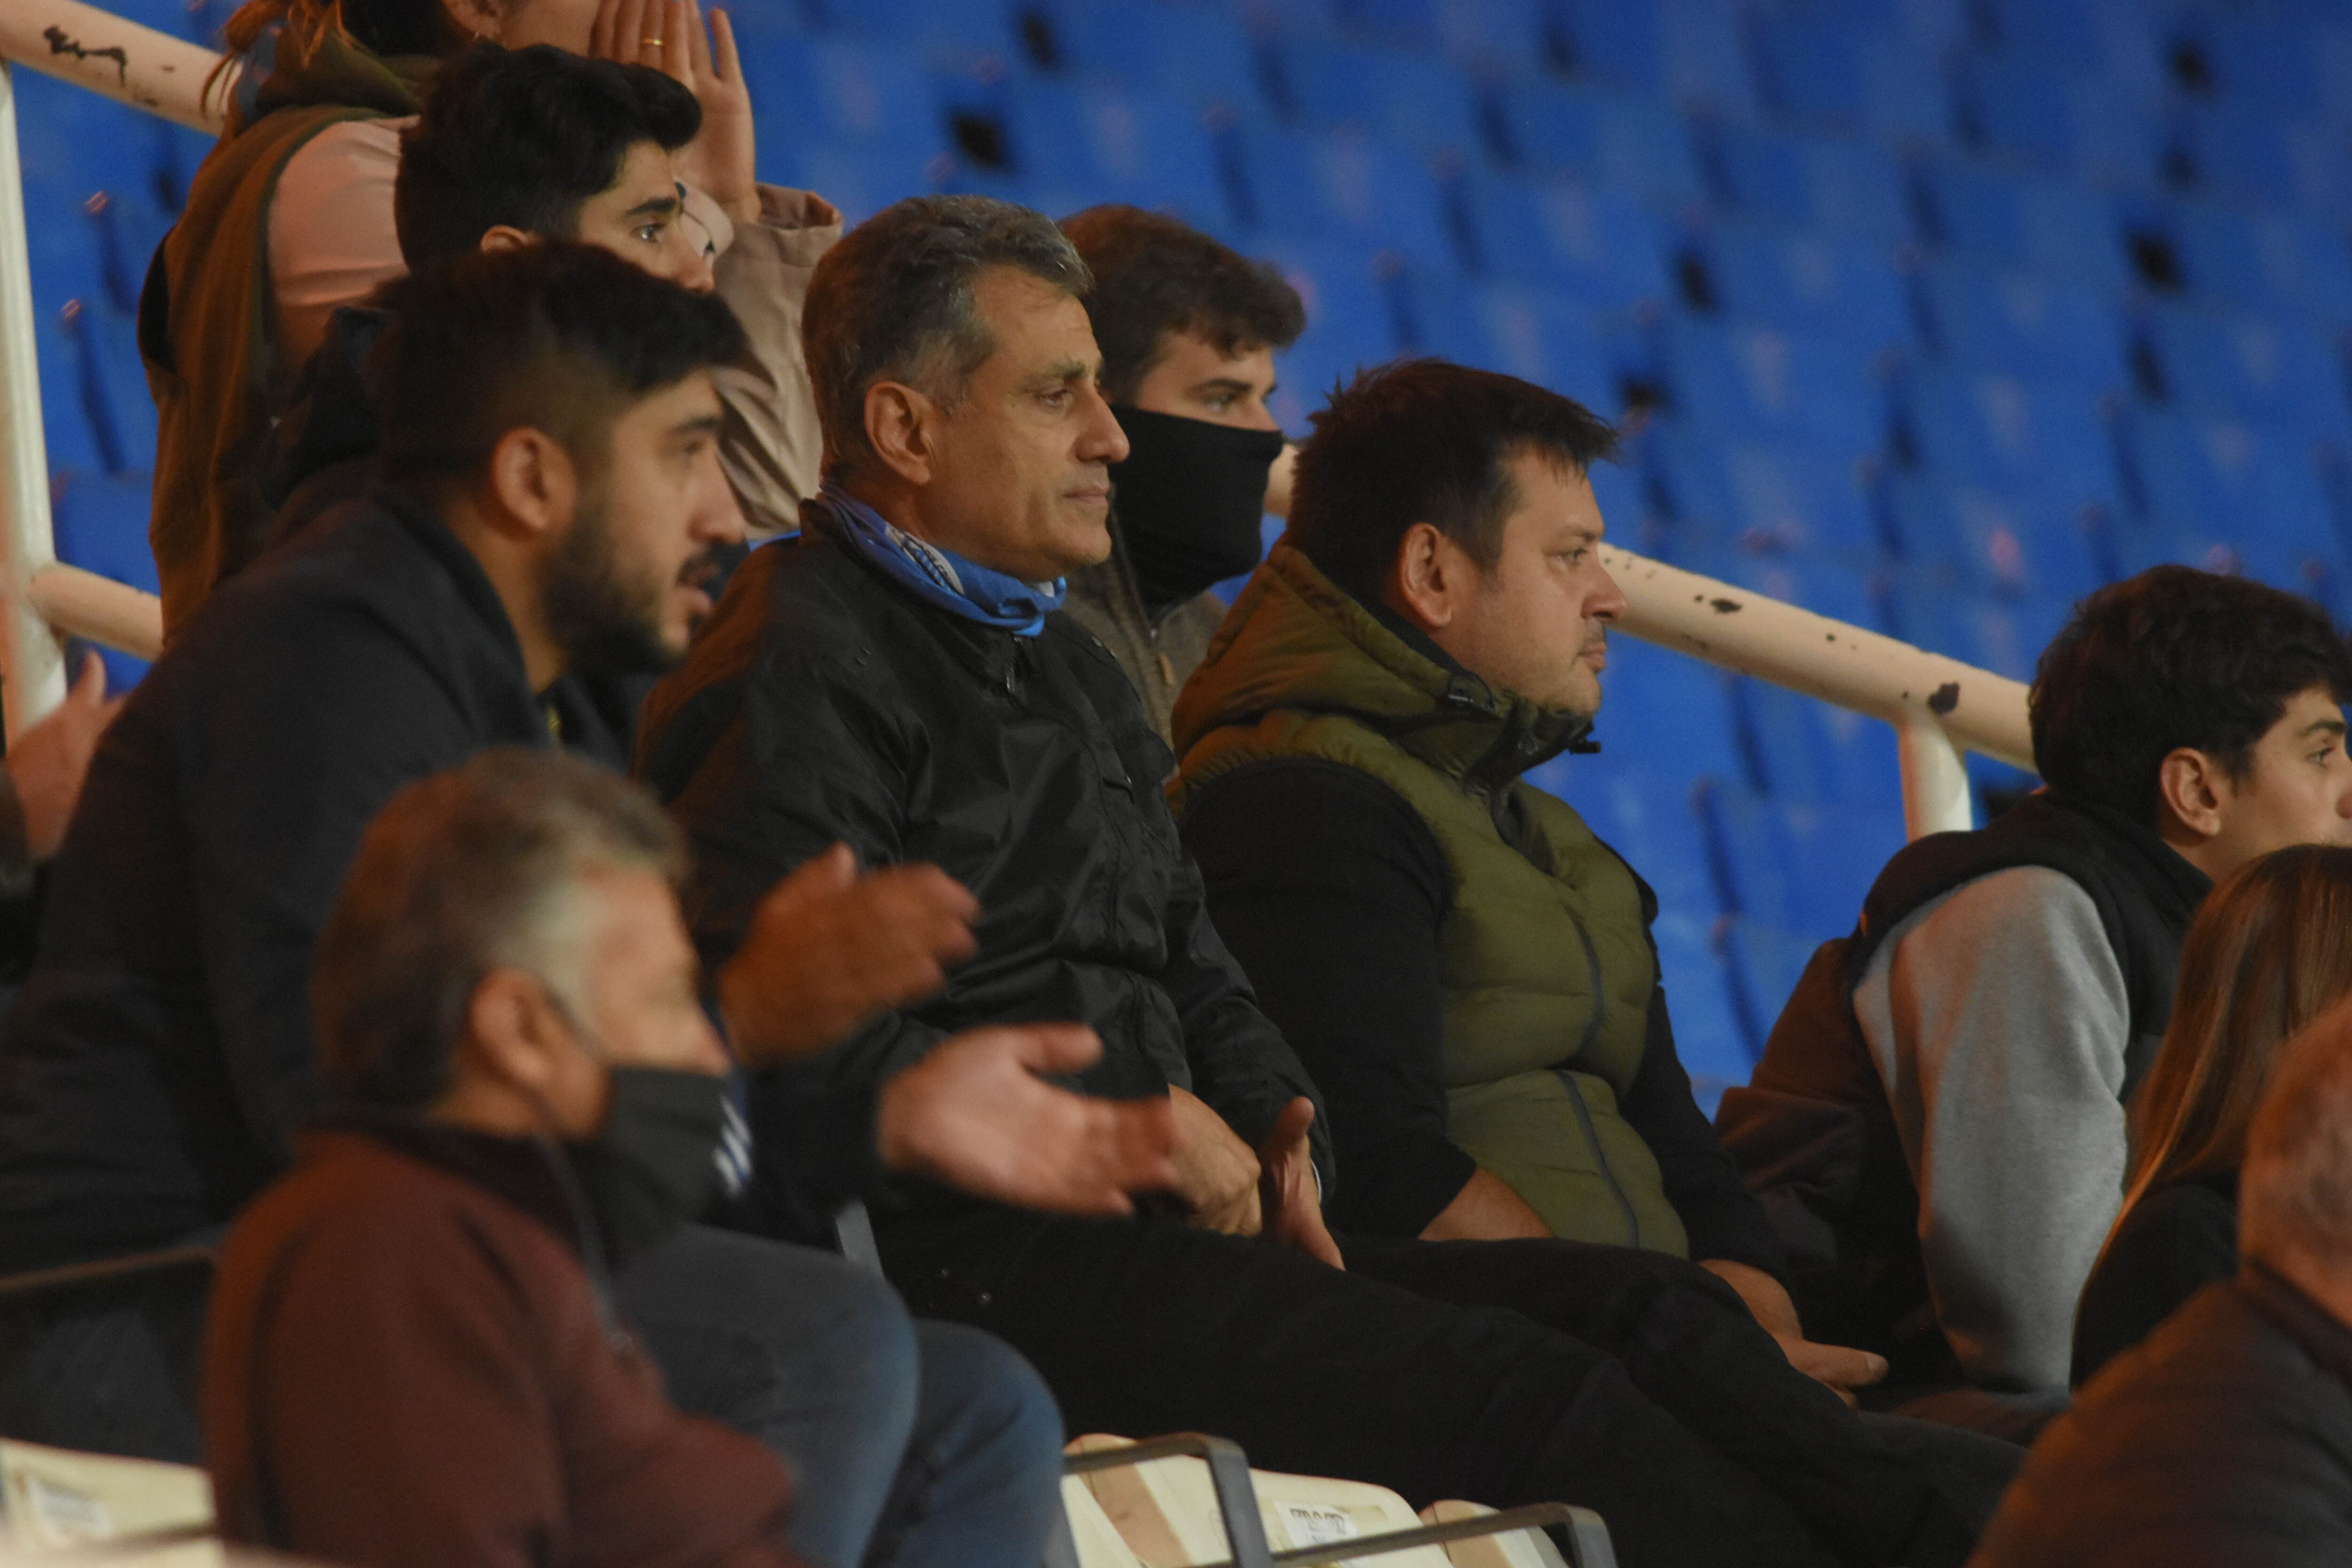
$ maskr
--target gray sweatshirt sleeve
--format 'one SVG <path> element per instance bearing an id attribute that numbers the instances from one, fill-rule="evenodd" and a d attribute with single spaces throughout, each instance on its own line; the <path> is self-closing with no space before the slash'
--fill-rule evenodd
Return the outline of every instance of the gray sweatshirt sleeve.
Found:
<path id="1" fill-rule="evenodd" d="M 1990 1386 L 2062 1391 L 2067 1387 L 2073 1321 L 2083 1284 L 2119 1207 L 2127 1144 L 2122 1091 L 2129 1015 L 2124 978 L 2090 896 L 2070 879 L 2047 868 L 2023 867 L 1981 877 L 1914 912 L 1878 950 L 1854 994 L 1855 1015 L 1878 1066 L 1921 1197 L 1920 1231 L 1926 1270 L 1938 1320 L 1967 1375 Z"/>

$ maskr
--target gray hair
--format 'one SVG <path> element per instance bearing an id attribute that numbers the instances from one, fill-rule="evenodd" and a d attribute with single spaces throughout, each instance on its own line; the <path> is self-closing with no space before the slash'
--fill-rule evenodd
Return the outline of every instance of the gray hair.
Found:
<path id="1" fill-rule="evenodd" d="M 1015 268 L 1079 299 L 1092 284 L 1087 266 L 1066 237 L 1044 215 L 1010 203 L 976 195 L 932 195 L 904 199 L 859 226 L 826 252 L 814 271 L 803 311 L 803 342 L 824 437 L 825 475 L 831 478 L 856 471 L 876 455 L 865 429 L 865 395 L 877 381 L 900 381 L 951 410 L 997 344 L 975 309 L 972 285 L 991 267 Z"/>
<path id="2" fill-rule="evenodd" d="M 2250 1131 L 2240 1183 L 2242 1252 L 2248 1257 L 2352 1259 L 2352 1002 L 2347 1000 L 2313 1020 L 2284 1046 Z"/>
<path id="3" fill-rule="evenodd" d="M 558 752 L 498 748 L 403 788 L 367 827 L 318 943 L 312 976 L 313 1010 L 323 1072 L 331 1091 L 350 1100 L 405 1107 L 427 1105 L 449 1086 L 451 1062 L 474 993 L 492 970 L 513 967 L 539 975 L 574 1013 L 585 1013 L 582 879 L 592 873 L 651 871 L 676 885 L 687 866 L 682 835 L 648 793 L 615 773 Z"/>

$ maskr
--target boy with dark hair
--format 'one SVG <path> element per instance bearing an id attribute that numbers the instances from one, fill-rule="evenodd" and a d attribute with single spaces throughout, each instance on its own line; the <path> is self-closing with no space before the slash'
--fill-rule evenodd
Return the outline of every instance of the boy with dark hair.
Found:
<path id="1" fill-rule="evenodd" d="M 1262 517 L 1286 510 L 1290 454 L 1266 405 L 1275 387 L 1274 353 L 1294 342 L 1306 324 L 1302 301 L 1278 272 L 1171 218 L 1115 204 L 1086 209 L 1060 224 L 1093 275 L 1086 306 L 1103 359 L 1103 389 L 1129 442 L 1129 454 L 1110 469 L 1115 490 L 1110 558 L 1071 573 L 1066 609 L 1118 660 L 1161 738 L 1167 740 L 1175 696 L 1204 652 L 1226 609 L 1208 587 L 1251 570 L 1260 556 Z"/>
<path id="2" fill-rule="evenodd" d="M 1818 952 L 1777 1024 L 1749 1087 L 1726 1095 L 1717 1125 L 1795 1254 L 1808 1323 L 1888 1352 L 1912 1389 L 1965 1383 L 1928 1407 L 1991 1430 L 2028 1431 L 2065 1398 L 2076 1299 L 2121 1202 L 2129 1099 L 2168 1021 L 2180 941 L 2212 881 L 2263 852 L 2296 843 L 2352 843 L 2352 775 L 2341 705 L 2352 693 L 2352 654 L 2324 612 L 2306 600 L 2244 580 L 2162 565 L 2086 598 L 2042 657 L 2030 700 L 2035 757 L 2047 786 L 1980 831 L 1931 836 L 1899 851 L 1870 890 L 1856 931 Z"/>
<path id="3" fill-rule="evenodd" d="M 1423 359 L 1365 373 L 1330 400 L 1302 450 L 1287 538 L 1258 570 L 1177 707 L 1181 770 L 1171 795 L 1219 929 L 1328 1100 L 1347 1185 L 1338 1196 L 1339 1220 L 1354 1232 L 1437 1240 L 1557 1237 L 1687 1257 L 1731 1284 L 1798 1367 L 1838 1386 L 1869 1381 L 1873 1358 L 1804 1340 L 1778 1277 L 1786 1267 L 1769 1226 L 1696 1107 L 1676 1051 L 1650 926 L 1656 902 L 1636 874 L 1565 805 L 1519 777 L 1559 752 L 1591 748 L 1608 629 L 1624 601 L 1598 557 L 1602 525 L 1587 475 L 1616 450 L 1612 428 L 1570 399 L 1507 375 Z"/>

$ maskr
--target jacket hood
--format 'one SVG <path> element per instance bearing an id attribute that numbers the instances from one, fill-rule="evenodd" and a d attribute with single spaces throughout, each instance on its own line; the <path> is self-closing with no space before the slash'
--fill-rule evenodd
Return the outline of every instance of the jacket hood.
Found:
<path id="1" fill-rule="evenodd" d="M 338 15 L 320 26 L 287 26 L 273 35 L 267 73 L 254 93 L 249 115 L 240 104 L 232 132 L 280 108 L 330 106 L 373 110 L 391 118 L 418 113 L 425 88 L 439 62 L 431 56 L 377 57 L 345 30 Z"/>
<path id="2" fill-rule="evenodd" d="M 1276 710 L 1348 716 L 1374 729 L 1442 772 L 1491 788 L 1584 742 L 1591 718 L 1543 708 L 1414 646 L 1331 582 L 1297 549 L 1279 542 L 1244 588 L 1223 626 L 1176 704 L 1173 727 L 1180 758 L 1215 729 L 1253 725 Z"/>

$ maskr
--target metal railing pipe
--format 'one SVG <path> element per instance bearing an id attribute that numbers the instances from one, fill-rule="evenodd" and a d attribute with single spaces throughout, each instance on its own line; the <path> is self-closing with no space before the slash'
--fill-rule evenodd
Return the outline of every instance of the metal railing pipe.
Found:
<path id="1" fill-rule="evenodd" d="M 1929 721 L 1954 744 L 2029 770 L 2033 766 L 2024 684 L 1864 629 L 1610 546 L 1602 546 L 1602 559 L 1627 597 L 1629 608 L 1617 624 L 1627 633 L 1903 727 L 1906 721 Z"/>
<path id="2" fill-rule="evenodd" d="M 37 351 L 13 72 L 0 61 L 0 703 L 9 741 L 63 700 L 66 687 L 62 650 L 27 594 L 35 573 L 55 561 Z"/>
<path id="3" fill-rule="evenodd" d="M 212 75 L 223 58 L 217 53 L 76 0 L 5 0 L 0 6 L 0 56 L 192 128 L 217 134 L 236 84 L 234 68 L 212 84 Z"/>

